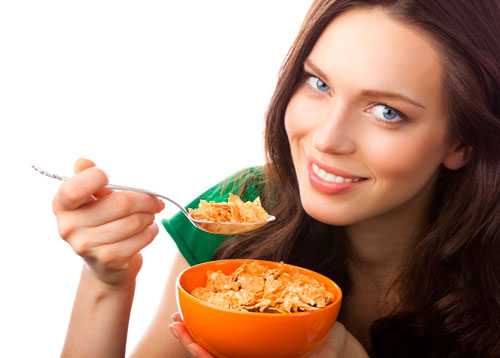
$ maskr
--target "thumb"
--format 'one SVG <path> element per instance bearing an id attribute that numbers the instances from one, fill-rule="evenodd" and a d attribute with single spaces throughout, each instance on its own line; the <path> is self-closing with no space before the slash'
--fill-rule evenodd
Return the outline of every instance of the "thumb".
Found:
<path id="1" fill-rule="evenodd" d="M 337 321 L 331 329 L 320 346 L 306 358 L 331 358 L 346 357 L 348 356 L 343 354 L 346 340 L 347 332 L 343 324 Z"/>
<path id="2" fill-rule="evenodd" d="M 88 168 L 96 166 L 95 165 L 95 163 L 91 160 L 82 157 L 78 159 L 77 159 L 74 164 L 74 173 L 76 174 Z"/>
<path id="3" fill-rule="evenodd" d="M 95 163 L 91 160 L 86 158 L 80 157 L 82 158 L 77 159 L 74 164 L 74 173 L 76 174 L 84 170 L 95 166 Z M 93 194 L 96 198 L 99 198 L 109 194 L 113 191 L 112 190 L 107 188 L 101 188 Z"/>

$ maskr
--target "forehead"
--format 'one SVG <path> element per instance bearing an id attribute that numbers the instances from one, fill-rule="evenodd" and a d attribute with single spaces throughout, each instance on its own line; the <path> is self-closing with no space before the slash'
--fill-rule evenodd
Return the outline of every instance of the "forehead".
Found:
<path id="1" fill-rule="evenodd" d="M 314 46 L 309 58 L 314 63 L 334 81 L 331 85 L 335 89 L 336 85 L 343 86 L 354 90 L 371 89 L 394 92 L 395 90 L 410 97 L 414 97 L 424 100 L 441 94 L 442 70 L 441 58 L 430 37 L 421 31 L 393 18 L 383 8 L 367 8 L 350 10 L 336 18 L 329 24 Z"/>

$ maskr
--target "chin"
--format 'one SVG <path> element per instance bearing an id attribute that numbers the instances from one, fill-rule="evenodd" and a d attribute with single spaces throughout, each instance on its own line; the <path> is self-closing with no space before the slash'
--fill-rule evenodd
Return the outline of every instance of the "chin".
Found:
<path id="1" fill-rule="evenodd" d="M 359 221 L 361 219 L 350 210 L 346 209 L 338 210 L 335 208 L 326 207 L 323 205 L 318 205 L 312 201 L 302 201 L 302 205 L 306 213 L 311 217 L 317 221 L 330 225 L 341 226 L 347 226 Z"/>

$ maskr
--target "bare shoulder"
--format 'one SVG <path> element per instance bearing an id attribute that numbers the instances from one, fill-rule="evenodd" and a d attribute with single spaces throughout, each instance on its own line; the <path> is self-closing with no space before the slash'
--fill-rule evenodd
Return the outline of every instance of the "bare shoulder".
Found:
<path id="1" fill-rule="evenodd" d="M 133 358 L 146 357 L 150 358 L 179 357 L 185 357 L 186 354 L 184 349 L 171 334 L 169 327 L 170 319 L 171 315 L 177 311 L 176 298 L 176 291 L 175 282 L 177 277 L 180 272 L 190 266 L 181 254 L 177 253 L 170 267 L 170 270 L 161 301 L 156 314 L 145 333 L 129 357 Z"/>

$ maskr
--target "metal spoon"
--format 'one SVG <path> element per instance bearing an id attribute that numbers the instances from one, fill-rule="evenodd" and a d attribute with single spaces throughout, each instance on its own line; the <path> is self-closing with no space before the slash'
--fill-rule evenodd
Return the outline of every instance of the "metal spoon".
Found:
<path id="1" fill-rule="evenodd" d="M 217 222 L 202 220 L 196 220 L 192 218 L 184 207 L 168 197 L 148 190 L 125 186 L 109 184 L 105 186 L 106 188 L 118 190 L 130 191 L 144 193 L 158 197 L 168 201 L 178 207 L 194 227 L 206 232 L 223 235 L 234 235 L 255 230 L 276 219 L 271 215 L 268 216 L 267 221 L 261 222 L 246 222 L 242 223 L 238 222 Z M 32 168 L 43 175 L 62 181 L 67 181 L 71 178 L 51 173 L 32 165 Z"/>

